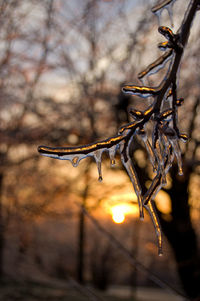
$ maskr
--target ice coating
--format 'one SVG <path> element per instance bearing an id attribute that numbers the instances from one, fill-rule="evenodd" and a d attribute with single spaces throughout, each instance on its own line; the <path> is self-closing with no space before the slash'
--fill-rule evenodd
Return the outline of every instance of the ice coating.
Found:
<path id="1" fill-rule="evenodd" d="M 101 163 L 101 159 L 103 152 L 108 151 L 111 159 L 111 164 L 114 165 L 114 158 L 116 151 L 117 145 L 122 139 L 123 141 L 123 136 L 121 135 L 117 135 L 115 136 L 110 138 L 103 141 L 98 142 L 91 144 L 81 146 L 73 147 L 58 147 L 56 148 L 44 146 L 40 146 L 38 147 L 38 151 L 41 155 L 61 160 L 68 160 L 72 163 L 73 167 L 77 167 L 80 161 L 85 158 L 88 157 L 92 157 L 94 158 L 97 165 L 97 167 L 99 175 L 99 181 L 102 181 Z"/>
<path id="2" fill-rule="evenodd" d="M 152 63 L 144 70 L 138 74 L 138 78 L 141 79 L 145 77 L 150 75 L 155 74 L 160 70 L 165 67 L 166 64 L 171 58 L 172 60 L 173 52 L 174 51 L 170 50 L 166 52 L 160 57 L 158 59 Z"/>
<path id="3" fill-rule="evenodd" d="M 145 194 L 143 198 L 143 204 L 146 205 L 147 205 L 150 200 L 154 200 L 157 194 L 161 189 L 163 185 L 160 183 L 161 175 L 162 174 L 158 173 L 157 174 L 154 178 L 150 186 Z"/>
<path id="4" fill-rule="evenodd" d="M 162 144 L 161 137 L 160 137 L 156 140 L 155 145 L 155 152 L 157 160 L 159 172 L 161 173 L 161 184 L 165 185 L 166 183 L 166 176 L 164 166 L 164 160 L 161 147 Z"/>
<path id="5" fill-rule="evenodd" d="M 178 32 L 175 35 L 169 27 L 162 26 L 158 29 L 161 33 L 168 41 L 159 44 L 159 49 L 165 51 L 164 55 L 151 64 L 143 71 L 139 74 L 139 78 L 143 83 L 142 87 L 132 84 L 124 86 L 122 90 L 125 93 L 138 96 L 149 99 L 142 103 L 142 108 L 150 101 L 151 105 L 147 110 L 141 111 L 133 109 L 129 112 L 135 121 L 124 125 L 120 128 L 117 135 L 108 139 L 90 144 L 76 147 L 53 148 L 41 146 L 37 149 L 42 155 L 62 160 L 69 160 L 75 168 L 77 167 L 80 161 L 85 158 L 90 156 L 94 158 L 97 166 L 99 177 L 99 181 L 102 181 L 102 174 L 101 165 L 103 152 L 107 152 L 110 158 L 111 166 L 115 165 L 115 153 L 119 146 L 120 150 L 121 160 L 128 174 L 137 195 L 140 213 L 140 217 L 143 217 L 143 209 L 146 208 L 153 222 L 156 232 L 158 242 L 159 254 L 162 254 L 162 238 L 160 226 L 157 218 L 153 200 L 158 192 L 166 182 L 166 175 L 170 168 L 175 158 L 178 164 L 179 174 L 182 174 L 182 169 L 181 152 L 179 144 L 179 140 L 187 141 L 187 136 L 179 132 L 177 116 L 178 108 L 182 103 L 184 99 L 177 99 L 176 89 L 179 69 L 183 49 L 187 42 L 187 38 L 189 34 L 188 24 L 192 22 L 195 12 L 193 12 L 199 5 L 196 0 L 191 0 L 187 10 L 182 24 Z M 143 193 L 133 162 L 130 155 L 135 147 L 130 143 L 138 136 L 141 138 L 147 151 L 148 156 L 155 172 L 154 177 L 146 193 Z M 167 10 L 172 22 L 172 6 L 175 0 L 166 0 L 153 7 L 152 11 L 157 15 L 159 19 L 163 9 Z M 163 81 L 155 87 L 151 87 L 151 81 L 148 81 L 150 75 L 158 72 L 169 61 Z M 152 128 L 154 129 L 152 136 L 149 140 L 144 129 L 152 132 Z M 136 144 L 139 139 L 136 138 Z"/>
<path id="6" fill-rule="evenodd" d="M 176 0 L 165 0 L 160 3 L 156 5 L 151 9 L 152 11 L 156 16 L 158 19 L 158 21 L 159 27 L 161 22 L 160 21 L 161 15 L 164 9 L 166 9 L 168 12 L 172 27 L 173 27 L 173 12 L 172 7 L 173 9 L 173 4 L 174 4 Z"/>
<path id="7" fill-rule="evenodd" d="M 159 92 L 156 88 L 152 88 L 144 86 L 127 85 L 122 88 L 122 91 L 127 94 L 141 96 L 139 97 L 146 98 L 151 96 L 155 96 L 159 94 Z"/>
<path id="8" fill-rule="evenodd" d="M 102 174 L 101 163 L 103 150 L 102 149 L 100 150 L 96 150 L 93 155 L 97 165 L 98 175 L 99 175 L 98 180 L 100 182 L 102 182 L 103 179 Z"/>
<path id="9" fill-rule="evenodd" d="M 178 168 L 178 173 L 179 175 L 183 175 L 182 160 L 181 156 L 181 152 L 179 144 L 177 140 L 178 139 L 169 138 L 169 140 L 171 143 L 173 147 L 173 151 L 175 156 L 177 160 Z"/>
<path id="10" fill-rule="evenodd" d="M 163 26 L 159 26 L 158 30 L 159 32 L 160 33 L 169 41 L 173 43 L 175 39 L 175 37 L 172 31 L 169 27 Z"/>
<path id="11" fill-rule="evenodd" d="M 173 16 L 173 2 L 172 2 L 166 6 L 166 10 L 167 9 L 171 24 L 172 27 L 174 27 Z"/>

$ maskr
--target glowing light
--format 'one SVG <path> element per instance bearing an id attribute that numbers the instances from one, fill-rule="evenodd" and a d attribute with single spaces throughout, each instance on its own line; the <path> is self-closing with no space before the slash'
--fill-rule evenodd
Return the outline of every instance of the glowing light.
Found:
<path id="1" fill-rule="evenodd" d="M 119 224 L 124 222 L 125 220 L 125 216 L 123 212 L 120 212 L 118 208 L 115 208 L 115 210 L 113 210 L 112 218 L 115 223 Z"/>
<path id="2" fill-rule="evenodd" d="M 156 202 L 156 204 L 159 210 L 160 211 L 165 214 L 170 214 L 172 210 L 171 205 L 171 201 L 170 197 L 167 193 L 162 190 L 158 193 L 158 194 L 155 200 Z"/>
<path id="3" fill-rule="evenodd" d="M 113 221 L 118 224 L 123 223 L 125 220 L 126 215 L 136 215 L 134 214 L 138 213 L 138 209 L 136 205 L 131 204 L 121 203 L 122 204 L 118 204 L 110 208 L 110 209 L 112 216 Z"/>

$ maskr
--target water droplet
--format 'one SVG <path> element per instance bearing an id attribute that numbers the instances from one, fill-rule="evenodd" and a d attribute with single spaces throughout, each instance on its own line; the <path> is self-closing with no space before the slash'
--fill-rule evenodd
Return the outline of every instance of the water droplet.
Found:
<path id="1" fill-rule="evenodd" d="M 103 180 L 102 176 L 101 165 L 102 152 L 103 152 L 102 150 L 98 150 L 94 152 L 94 158 L 96 162 L 99 176 L 98 180 L 101 182 Z"/>
<path id="2" fill-rule="evenodd" d="M 103 180 L 102 176 L 99 176 L 98 181 L 100 182 L 104 181 Z"/>
<path id="3" fill-rule="evenodd" d="M 115 158 L 116 150 L 116 146 L 115 145 L 109 149 L 109 154 L 111 166 L 112 168 L 115 164 Z"/>
<path id="4" fill-rule="evenodd" d="M 179 173 L 178 171 L 179 176 L 183 176 L 183 172 L 182 168 L 179 168 Z"/>
<path id="5" fill-rule="evenodd" d="M 71 160 L 73 167 L 77 167 L 79 163 L 79 157 L 78 156 L 74 156 L 76 157 L 72 158 L 72 162 Z"/>
<path id="6" fill-rule="evenodd" d="M 115 164 L 115 159 L 112 159 L 111 162 L 111 166 L 112 168 Z"/>

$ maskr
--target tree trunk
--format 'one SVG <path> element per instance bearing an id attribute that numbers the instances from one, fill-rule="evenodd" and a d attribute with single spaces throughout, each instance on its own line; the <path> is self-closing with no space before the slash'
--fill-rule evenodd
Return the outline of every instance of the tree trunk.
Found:
<path id="1" fill-rule="evenodd" d="M 172 218 L 168 221 L 160 216 L 161 225 L 164 233 L 166 236 L 174 252 L 177 264 L 177 267 L 181 282 L 182 282 L 183 288 L 189 297 L 194 298 L 200 297 L 200 256 L 198 248 L 196 236 L 192 224 L 190 214 L 190 209 L 188 201 L 189 198 L 188 191 L 190 176 L 189 170 L 185 172 L 185 175 L 181 177 L 177 175 L 177 171 L 174 166 L 171 172 L 172 180 L 172 187 L 167 191 L 171 197 L 172 203 L 172 212 L 171 214 Z"/>

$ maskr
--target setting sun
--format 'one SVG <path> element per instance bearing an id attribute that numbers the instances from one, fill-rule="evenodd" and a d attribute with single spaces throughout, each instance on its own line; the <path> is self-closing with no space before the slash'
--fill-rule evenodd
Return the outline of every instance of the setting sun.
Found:
<path id="1" fill-rule="evenodd" d="M 112 218 L 115 223 L 119 224 L 124 222 L 127 214 L 135 214 L 137 210 L 137 207 L 135 205 L 129 204 L 119 204 L 114 206 L 109 210 L 111 210 Z"/>
<path id="2" fill-rule="evenodd" d="M 120 224 L 118 223 L 123 223 L 125 219 L 125 216 L 123 212 L 121 212 L 119 208 L 114 208 L 112 212 L 112 218 L 115 223 Z"/>

